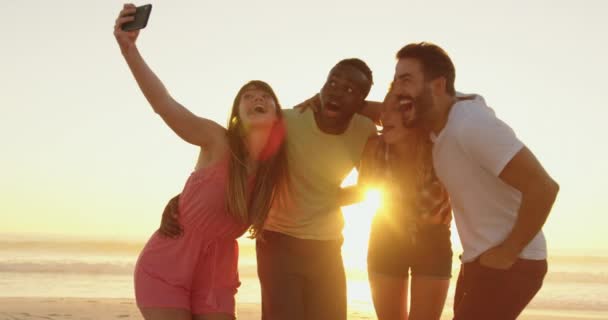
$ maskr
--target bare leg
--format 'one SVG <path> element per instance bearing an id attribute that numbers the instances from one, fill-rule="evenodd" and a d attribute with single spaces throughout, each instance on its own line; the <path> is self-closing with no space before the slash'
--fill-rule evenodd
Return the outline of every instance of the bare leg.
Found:
<path id="1" fill-rule="evenodd" d="M 408 318 L 407 308 L 408 292 L 408 279 L 406 278 L 390 276 L 377 273 L 369 272 L 369 279 L 373 301 L 377 316 L 379 320 L 407 320 Z"/>
<path id="2" fill-rule="evenodd" d="M 430 277 L 418 276 L 412 276 L 411 297 L 410 320 L 439 320 L 441 316 L 446 299 L 449 285 L 449 279 L 442 279 Z"/>
<path id="3" fill-rule="evenodd" d="M 191 320 L 192 316 L 189 310 L 184 309 L 170 308 L 140 308 L 140 312 L 141 312 L 145 320 Z"/>
<path id="4" fill-rule="evenodd" d="M 212 314 L 195 315 L 193 316 L 193 320 L 235 320 L 235 318 L 233 315 L 222 313 L 210 313 Z"/>

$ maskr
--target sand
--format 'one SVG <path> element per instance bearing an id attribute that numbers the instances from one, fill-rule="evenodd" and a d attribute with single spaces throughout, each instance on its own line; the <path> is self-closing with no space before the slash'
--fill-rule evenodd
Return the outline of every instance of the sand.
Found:
<path id="1" fill-rule="evenodd" d="M 105 319 L 142 319 L 133 299 L 85 298 L 0 298 L 0 320 L 82 320 Z M 527 310 L 519 319 L 526 320 L 559 320 L 608 319 L 608 313 L 575 312 L 534 310 Z M 260 304 L 238 304 L 238 319 L 247 320 L 260 319 Z M 351 312 L 348 318 L 357 320 L 362 319 L 376 319 L 372 314 L 358 314 Z M 441 320 L 451 319 L 448 310 Z"/>

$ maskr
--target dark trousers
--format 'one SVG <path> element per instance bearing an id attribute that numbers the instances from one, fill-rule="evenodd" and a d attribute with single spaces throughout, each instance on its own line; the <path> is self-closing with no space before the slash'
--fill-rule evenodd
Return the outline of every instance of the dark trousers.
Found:
<path id="1" fill-rule="evenodd" d="M 462 264 L 454 298 L 454 320 L 509 320 L 516 319 L 540 289 L 547 271 L 547 260 L 531 260 L 519 259 L 509 270 L 500 270 L 482 266 L 478 259 L 472 262 Z"/>
<path id="2" fill-rule="evenodd" d="M 329 241 L 309 240 L 299 239 L 275 232 L 264 231 L 263 240 L 257 240 L 256 248 L 258 272 L 262 293 L 262 320 L 306 320 L 310 319 L 321 320 L 346 320 L 346 279 L 341 254 L 342 240 Z"/>

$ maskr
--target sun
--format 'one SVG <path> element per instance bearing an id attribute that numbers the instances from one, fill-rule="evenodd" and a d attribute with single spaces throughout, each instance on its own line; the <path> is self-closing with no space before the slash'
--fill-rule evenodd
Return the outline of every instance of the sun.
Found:
<path id="1" fill-rule="evenodd" d="M 342 249 L 342 253 L 348 284 L 347 286 L 349 305 L 367 306 L 367 311 L 373 314 L 373 309 L 368 302 L 372 299 L 368 281 L 367 270 L 367 258 L 368 242 L 372 221 L 375 214 L 382 205 L 382 194 L 381 190 L 374 189 L 366 190 L 364 201 L 348 206 L 342 207 L 345 223 L 343 231 L 344 241 Z M 344 187 L 350 186 L 356 184 L 358 174 L 356 170 L 353 170 L 344 181 L 342 185 Z"/>
<path id="2" fill-rule="evenodd" d="M 343 231 L 344 241 L 342 252 L 343 252 L 344 263 L 346 268 L 366 270 L 366 261 L 368 242 L 372 220 L 376 212 L 379 208 L 381 204 L 381 195 L 380 190 L 366 190 L 365 200 L 359 203 L 341 208 L 343 209 L 345 224 Z"/>
<path id="3" fill-rule="evenodd" d="M 345 223 L 343 231 L 344 241 L 342 251 L 345 268 L 354 272 L 359 271 L 366 271 L 367 267 L 366 258 L 367 254 L 368 242 L 372 220 L 377 211 L 382 206 L 382 195 L 380 189 L 370 189 L 366 191 L 364 201 L 348 206 L 342 207 Z M 357 171 L 353 170 L 344 181 L 342 185 L 344 187 L 356 184 Z"/>

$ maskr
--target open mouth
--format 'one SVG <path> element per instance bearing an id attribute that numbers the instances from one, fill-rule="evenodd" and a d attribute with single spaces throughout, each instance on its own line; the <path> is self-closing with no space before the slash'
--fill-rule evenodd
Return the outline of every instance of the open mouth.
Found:
<path id="1" fill-rule="evenodd" d="M 336 102 L 330 101 L 326 104 L 326 109 L 333 112 L 340 112 L 340 106 Z"/>
<path id="2" fill-rule="evenodd" d="M 265 107 L 264 109 L 264 107 L 260 105 L 256 105 L 253 110 L 255 112 L 253 113 L 261 114 L 265 114 L 267 111 Z"/>
<path id="3" fill-rule="evenodd" d="M 413 101 L 409 99 L 405 98 L 403 98 L 399 100 L 399 108 L 401 112 L 407 112 L 411 111 L 412 108 L 413 110 Z"/>
<path id="4" fill-rule="evenodd" d="M 399 99 L 399 108 L 402 114 L 403 120 L 407 122 L 409 122 L 413 120 L 416 114 L 413 102 L 411 99 L 406 98 L 403 98 Z"/>

